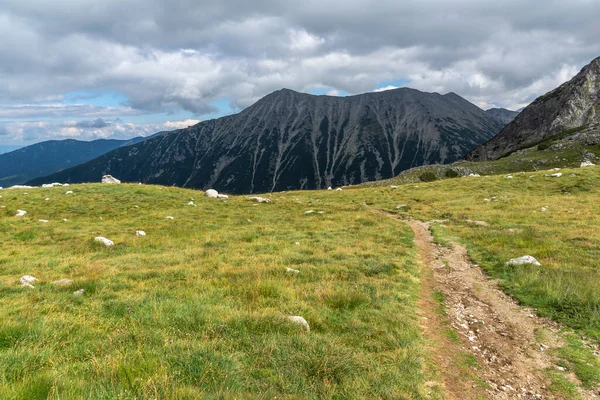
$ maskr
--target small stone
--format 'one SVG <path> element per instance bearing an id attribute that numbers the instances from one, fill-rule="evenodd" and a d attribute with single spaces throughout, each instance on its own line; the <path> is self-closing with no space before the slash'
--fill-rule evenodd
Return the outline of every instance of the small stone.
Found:
<path id="1" fill-rule="evenodd" d="M 543 206 L 541 209 L 542 212 L 545 212 L 549 209 L 548 208 L 547 206 Z"/>
<path id="2" fill-rule="evenodd" d="M 515 178 L 511 175 L 508 175 L 507 174 L 506 179 L 512 179 Z"/>
<path id="3" fill-rule="evenodd" d="M 103 243 L 106 247 L 110 247 L 114 246 L 114 242 L 104 237 L 96 237 L 94 240 L 98 242 L 99 242 Z"/>
<path id="4" fill-rule="evenodd" d="M 336 188 L 336 191 L 341 191 L 344 189 L 340 188 Z"/>
<path id="5" fill-rule="evenodd" d="M 49 201 L 51 199 L 49 198 L 45 198 L 45 201 Z"/>
<path id="6" fill-rule="evenodd" d="M 31 284 L 37 280 L 38 279 L 33 276 L 29 275 L 25 275 L 19 278 L 20 285 L 26 287 L 33 288 L 35 287 Z"/>
<path id="7" fill-rule="evenodd" d="M 44 219 L 40 219 L 40 220 L 37 221 L 43 223 L 48 223 L 49 221 Z"/>
<path id="8" fill-rule="evenodd" d="M 16 218 L 17 217 L 21 217 L 25 215 L 26 213 L 27 215 L 27 212 L 23 210 L 17 210 Z"/>
<path id="9" fill-rule="evenodd" d="M 286 272 L 291 273 L 297 274 L 301 272 L 298 270 L 287 267 L 286 268 Z"/>
<path id="10" fill-rule="evenodd" d="M 63 219 L 63 222 L 67 222 L 70 220 L 67 219 Z"/>
<path id="11" fill-rule="evenodd" d="M 228 195 L 220 194 L 219 195 L 218 193 L 217 198 L 222 199 L 228 199 L 229 197 Z"/>
<path id="12" fill-rule="evenodd" d="M 270 199 L 260 197 L 256 196 L 251 196 L 253 197 L 248 197 L 248 200 L 255 201 L 259 203 L 269 203 L 271 202 Z"/>
<path id="13" fill-rule="evenodd" d="M 332 187 L 330 186 L 326 189 L 328 190 L 332 190 Z"/>
<path id="14" fill-rule="evenodd" d="M 396 189 L 399 187 L 395 185 L 392 185 L 391 184 L 390 189 Z"/>
<path id="15" fill-rule="evenodd" d="M 191 201 L 187 204 L 190 206 L 192 206 L 196 207 L 196 206 L 193 201 Z"/>
<path id="16" fill-rule="evenodd" d="M 295 242 L 295 245 L 298 246 L 300 245 L 300 242 Z"/>
<path id="17" fill-rule="evenodd" d="M 287 318 L 293 323 L 301 326 L 308 332 L 310 332 L 310 327 L 308 323 L 303 317 L 299 316 L 288 316 Z"/>
<path id="18" fill-rule="evenodd" d="M 562 173 L 555 173 L 550 175 L 551 177 L 555 177 L 557 178 L 562 176 Z"/>
<path id="19" fill-rule="evenodd" d="M 74 292 L 73 291 L 73 295 L 78 296 L 83 295 L 85 291 L 85 289 L 80 289 L 78 290 Z"/>
<path id="20" fill-rule="evenodd" d="M 72 192 L 74 191 L 70 190 L 64 193 L 67 195 L 72 194 L 74 193 Z"/>
<path id="21" fill-rule="evenodd" d="M 172 216 L 167 216 L 166 219 L 174 220 L 173 219 L 175 218 Z"/>
<path id="22" fill-rule="evenodd" d="M 120 180 L 110 175 L 104 175 L 102 178 L 101 182 L 104 184 L 120 184 L 121 182 Z"/>
<path id="23" fill-rule="evenodd" d="M 305 215 L 314 213 L 316 211 L 312 210 L 309 210 L 304 212 Z"/>
<path id="24" fill-rule="evenodd" d="M 517 258 L 513 259 L 512 259 L 505 264 L 508 265 L 519 265 L 532 264 L 536 266 L 541 266 L 541 264 L 533 257 L 528 255 Z"/>
<path id="25" fill-rule="evenodd" d="M 136 230 L 136 236 L 146 236 L 146 235 L 145 231 L 140 230 Z"/>
<path id="26" fill-rule="evenodd" d="M 205 196 L 211 198 L 218 198 L 218 192 L 216 190 L 212 189 L 209 189 L 205 191 Z"/>

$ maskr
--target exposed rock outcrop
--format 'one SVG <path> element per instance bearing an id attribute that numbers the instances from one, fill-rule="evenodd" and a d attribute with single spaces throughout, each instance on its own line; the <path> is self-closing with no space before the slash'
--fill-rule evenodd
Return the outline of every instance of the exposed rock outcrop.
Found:
<path id="1" fill-rule="evenodd" d="M 582 69 L 580 73 L 570 80 L 556 89 L 540 97 L 527 107 L 495 137 L 475 150 L 468 158 L 474 161 L 480 161 L 495 160 L 523 148 L 532 146 L 546 139 L 562 133 L 566 131 L 584 126 L 600 119 L 600 56 Z"/>

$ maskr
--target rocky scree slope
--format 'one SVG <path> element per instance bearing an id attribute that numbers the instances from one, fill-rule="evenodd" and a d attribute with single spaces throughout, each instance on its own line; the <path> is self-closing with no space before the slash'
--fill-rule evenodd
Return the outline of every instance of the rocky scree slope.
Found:
<path id="1" fill-rule="evenodd" d="M 154 139 L 114 151 L 82 165 L 29 183 L 38 184 L 56 181 L 73 183 L 100 180 L 101 175 L 110 174 L 124 181 L 151 183 L 203 189 L 211 188 L 230 193 L 255 193 L 293 189 L 317 189 L 391 177 L 406 169 L 423 164 L 454 162 L 501 131 L 502 123 L 454 93 L 443 95 L 403 88 L 382 92 L 345 97 L 315 96 L 284 89 L 272 93 L 238 114 L 202 122 L 186 129 L 171 132 Z"/>
<path id="2" fill-rule="evenodd" d="M 499 159 L 517 150 L 533 146 L 546 139 L 568 130 L 588 125 L 600 119 L 600 57 L 598 57 L 580 71 L 574 78 L 552 91 L 540 97 L 527 107 L 493 139 L 479 147 L 467 158 L 474 161 L 486 161 Z"/>

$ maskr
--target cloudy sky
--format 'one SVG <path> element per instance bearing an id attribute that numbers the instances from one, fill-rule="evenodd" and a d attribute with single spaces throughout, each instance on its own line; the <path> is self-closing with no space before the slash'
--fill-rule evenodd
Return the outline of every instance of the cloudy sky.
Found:
<path id="1" fill-rule="evenodd" d="M 1 0 L 0 23 L 0 145 L 22 145 L 50 139 L 74 138 L 86 140 L 111 137 L 126 138 L 187 126 L 196 122 L 237 112 L 263 96 L 282 87 L 317 94 L 346 95 L 402 86 L 442 93 L 453 91 L 483 108 L 498 107 L 517 109 L 568 79 L 600 53 L 600 0 L 504 0 L 493 2 L 478 0 L 123 0 Z"/>

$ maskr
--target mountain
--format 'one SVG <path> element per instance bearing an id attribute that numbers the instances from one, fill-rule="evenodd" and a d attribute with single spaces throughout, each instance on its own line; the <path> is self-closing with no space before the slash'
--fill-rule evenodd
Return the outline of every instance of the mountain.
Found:
<path id="1" fill-rule="evenodd" d="M 24 183 L 37 177 L 43 176 L 69 168 L 90 160 L 117 148 L 132 145 L 144 141 L 147 137 L 138 137 L 128 140 L 112 140 L 102 139 L 91 141 L 80 141 L 71 139 L 46 141 L 28 146 L 0 155 L 0 186 L 10 186 Z M 160 131 L 157 135 L 164 133 Z"/>
<path id="2" fill-rule="evenodd" d="M 168 133 L 132 146 L 118 149 L 84 164 L 41 179 L 35 179 L 29 184 L 39 184 L 54 181 L 74 183 L 100 180 L 103 174 L 110 174 L 124 181 L 152 183 L 204 189 L 211 188 L 230 193 L 251 193 L 300 189 L 314 189 L 392 177 L 404 170 L 421 164 L 454 162 L 501 131 L 503 124 L 456 94 L 424 93 L 407 87 L 383 92 L 344 97 L 316 96 L 283 89 L 268 95 L 238 114 L 202 122 L 192 127 Z"/>
<path id="3" fill-rule="evenodd" d="M 600 56 L 585 67 L 573 78 L 559 87 L 537 99 L 525 109 L 495 137 L 475 150 L 468 158 L 475 161 L 495 160 L 509 154 L 514 151 L 540 143 L 546 139 L 569 130 L 582 127 L 600 119 Z"/>
<path id="4" fill-rule="evenodd" d="M 488 115 L 501 121 L 505 125 L 513 121 L 514 119 L 519 113 L 518 111 L 514 111 L 502 108 L 493 108 L 485 111 Z"/>

